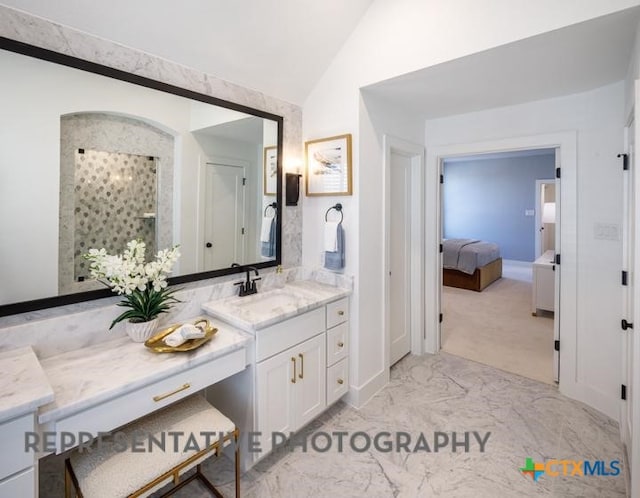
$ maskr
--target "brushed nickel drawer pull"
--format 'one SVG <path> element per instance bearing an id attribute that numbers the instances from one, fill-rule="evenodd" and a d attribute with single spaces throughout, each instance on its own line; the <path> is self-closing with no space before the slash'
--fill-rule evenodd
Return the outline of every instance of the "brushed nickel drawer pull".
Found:
<path id="1" fill-rule="evenodd" d="M 304 359 L 303 354 L 300 353 L 298 356 L 300 357 L 301 361 L 301 373 L 299 374 L 299 378 L 302 379 L 303 379 L 304 371 Z"/>
<path id="2" fill-rule="evenodd" d="M 158 402 L 173 395 L 178 393 L 191 387 L 191 383 L 185 383 L 180 387 L 168 393 L 160 395 L 154 396 L 153 399 L 156 402 Z"/>
<path id="3" fill-rule="evenodd" d="M 340 316 L 344 316 L 345 312 L 341 310 L 340 310 L 336 313 Z"/>
<path id="4" fill-rule="evenodd" d="M 293 362 L 293 377 L 291 378 L 291 382 L 294 383 L 296 383 L 296 361 L 295 357 L 291 357 L 291 361 Z"/>
<path id="5" fill-rule="evenodd" d="M 337 378 L 337 383 L 341 385 L 344 383 L 343 379 L 339 378 L 338 380 Z"/>
<path id="6" fill-rule="evenodd" d="M 337 343 L 337 346 L 341 348 L 344 346 L 344 343 L 341 341 Z"/>

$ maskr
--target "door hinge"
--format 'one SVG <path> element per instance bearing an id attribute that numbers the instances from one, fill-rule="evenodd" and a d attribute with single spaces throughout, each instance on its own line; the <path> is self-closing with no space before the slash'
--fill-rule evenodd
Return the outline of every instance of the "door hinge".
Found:
<path id="1" fill-rule="evenodd" d="M 560 254 L 556 254 L 555 257 L 555 263 L 556 265 L 560 265 L 561 259 Z"/>
<path id="2" fill-rule="evenodd" d="M 621 387 L 621 398 L 622 400 L 626 400 L 627 398 L 627 389 L 626 385 L 622 384 Z"/>
<path id="3" fill-rule="evenodd" d="M 559 340 L 555 340 L 554 343 L 554 350 L 559 352 L 560 350 L 560 342 Z"/>
<path id="4" fill-rule="evenodd" d="M 440 313 L 439 316 L 439 323 L 442 323 L 443 321 L 443 313 Z"/>
<path id="5" fill-rule="evenodd" d="M 621 283 L 623 286 L 627 286 L 628 284 L 628 272 L 623 270 L 621 273 Z"/>
<path id="6" fill-rule="evenodd" d="M 242 181 L 242 185 L 245 186 L 246 186 L 246 178 L 243 177 Z"/>
<path id="7" fill-rule="evenodd" d="M 628 170 L 629 168 L 629 163 L 628 158 L 629 158 L 628 154 L 624 153 L 622 154 L 618 154 L 617 156 L 618 158 L 622 158 L 623 166 L 623 170 Z"/>
<path id="8" fill-rule="evenodd" d="M 557 168 L 556 169 L 556 178 L 561 178 L 561 168 L 559 167 Z"/>
<path id="9" fill-rule="evenodd" d="M 633 329 L 633 323 L 627 322 L 627 320 L 626 319 L 622 319 L 621 322 L 621 326 L 622 330 Z"/>
<path id="10" fill-rule="evenodd" d="M 440 183 L 443 184 L 444 182 L 444 178 L 443 174 L 440 174 Z"/>
<path id="11" fill-rule="evenodd" d="M 442 253 L 443 253 L 443 244 L 440 244 L 439 247 L 439 252 Z"/>

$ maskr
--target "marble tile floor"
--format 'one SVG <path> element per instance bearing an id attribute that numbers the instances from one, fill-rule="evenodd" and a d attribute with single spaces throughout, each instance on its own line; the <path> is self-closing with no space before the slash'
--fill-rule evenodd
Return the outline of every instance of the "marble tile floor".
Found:
<path id="1" fill-rule="evenodd" d="M 412 497 L 481 498 L 524 497 L 601 498 L 626 497 L 624 476 L 553 477 L 543 474 L 537 483 L 519 471 L 528 456 L 539 462 L 550 459 L 623 461 L 623 449 L 619 439 L 617 423 L 585 405 L 566 398 L 551 386 L 445 353 L 435 355 L 407 356 L 392 368 L 391 382 L 362 409 L 357 410 L 339 402 L 300 432 L 309 439 L 317 432 L 364 431 L 372 437 L 380 431 L 396 432 L 405 431 L 417 438 L 422 431 L 432 444 L 434 431 L 466 431 L 491 432 L 485 453 L 480 453 L 476 444 L 469 453 L 448 451 L 410 453 L 369 451 L 360 453 L 350 449 L 338 453 L 336 439 L 329 452 L 303 452 L 300 447 L 283 447 L 260 461 L 241 478 L 242 497 Z M 62 470 L 59 458 L 41 460 L 41 498 L 62 498 Z M 223 457 L 205 463 L 205 472 L 226 497 L 234 496 L 232 464 L 230 460 Z M 174 495 L 179 498 L 202 498 L 210 496 L 200 484 L 194 482 Z"/>

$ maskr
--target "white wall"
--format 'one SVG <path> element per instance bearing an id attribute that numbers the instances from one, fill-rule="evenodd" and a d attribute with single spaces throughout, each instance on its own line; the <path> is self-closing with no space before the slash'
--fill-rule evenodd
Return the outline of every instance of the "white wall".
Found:
<path id="1" fill-rule="evenodd" d="M 355 276 L 355 293 L 352 299 L 352 362 L 351 393 L 357 392 L 369 383 L 374 383 L 379 371 L 383 368 L 378 351 L 382 343 L 382 281 L 371 274 L 383 265 L 382 254 L 375 251 L 380 243 L 380 231 L 372 228 L 381 186 L 375 178 L 381 158 L 363 137 L 369 124 L 361 120 L 360 89 L 367 85 L 449 60 L 637 5 L 638 0 L 584 0 L 580 2 L 548 0 L 533 2 L 526 0 L 488 0 L 481 2 L 473 0 L 376 0 L 372 5 L 307 99 L 304 106 L 303 138 L 307 140 L 352 132 L 355 187 L 352 199 L 343 199 L 350 226 L 347 272 Z M 319 259 L 315 236 L 310 233 L 320 231 L 320 200 L 305 198 L 303 217 L 303 263 L 316 265 Z M 357 258 L 363 258 L 362 264 L 355 265 L 353 250 Z M 360 296 L 361 289 L 366 289 L 366 295 Z"/>
<path id="2" fill-rule="evenodd" d="M 427 121 L 425 131 L 427 149 L 437 146 L 459 143 L 467 143 L 576 130 L 578 148 L 577 181 L 578 200 L 577 209 L 577 316 L 573 318 L 576 332 L 576 364 L 575 378 L 561 378 L 561 384 L 567 382 L 568 394 L 589 403 L 613 418 L 617 418 L 620 383 L 620 350 L 619 327 L 622 292 L 619 277 L 622 266 L 622 241 L 599 240 L 594 237 L 594 223 L 616 224 L 621 230 L 622 216 L 622 171 L 620 162 L 616 155 L 622 151 L 624 118 L 624 83 L 620 82 L 589 92 L 531 103 Z"/>

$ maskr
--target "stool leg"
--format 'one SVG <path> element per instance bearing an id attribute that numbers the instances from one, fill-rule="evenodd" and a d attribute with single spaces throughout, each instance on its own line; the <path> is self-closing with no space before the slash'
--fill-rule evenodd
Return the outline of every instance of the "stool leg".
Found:
<path id="1" fill-rule="evenodd" d="M 69 464 L 68 460 L 65 461 L 64 476 L 65 498 L 72 498 L 71 487 L 72 487 L 72 483 L 71 476 L 69 470 Z"/>
<path id="2" fill-rule="evenodd" d="M 234 435 L 235 449 L 235 470 L 236 492 L 236 498 L 240 498 L 240 453 L 238 437 L 239 435 L 239 431 L 237 427 Z"/>

